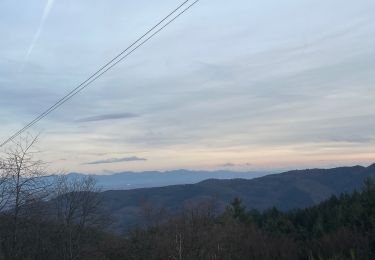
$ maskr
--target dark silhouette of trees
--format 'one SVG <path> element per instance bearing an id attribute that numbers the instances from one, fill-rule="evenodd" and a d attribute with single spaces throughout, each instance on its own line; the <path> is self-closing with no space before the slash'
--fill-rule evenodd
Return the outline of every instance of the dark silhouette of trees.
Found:
<path id="1" fill-rule="evenodd" d="M 273 208 L 261 212 L 253 209 L 246 209 L 239 198 L 235 198 L 228 206 L 224 212 L 218 212 L 214 201 L 210 200 L 190 203 L 179 213 L 169 214 L 146 203 L 143 210 L 148 225 L 130 230 L 124 234 L 112 233 L 109 223 L 103 214 L 99 190 L 92 177 L 76 178 L 69 176 L 59 176 L 53 181 L 47 181 L 43 176 L 43 163 L 33 159 L 32 148 L 34 138 L 31 143 L 23 142 L 0 160 L 0 260 L 38 259 L 59 260 L 76 260 L 161 259 L 193 260 L 198 259 L 289 259 L 313 260 L 324 259 L 375 259 L 375 184 L 372 179 L 367 179 L 360 191 L 334 196 L 313 207 L 284 211 Z"/>
<path id="2" fill-rule="evenodd" d="M 55 222 L 59 224 L 60 228 L 60 239 L 62 243 L 60 247 L 62 248 L 61 259 L 79 259 L 82 237 L 87 227 L 99 227 L 105 223 L 101 214 L 99 214 L 100 204 L 99 194 L 100 190 L 96 186 L 96 180 L 92 177 L 75 177 L 71 178 L 63 175 L 56 178 L 54 188 L 55 196 L 51 201 L 51 207 L 53 210 Z"/>
<path id="3" fill-rule="evenodd" d="M 95 180 L 91 177 L 75 178 L 69 178 L 65 176 L 59 176 L 54 179 L 45 175 L 44 170 L 45 163 L 35 158 L 36 151 L 34 147 L 38 138 L 29 135 L 14 142 L 12 146 L 0 158 L 0 259 L 16 260 L 21 259 L 80 259 L 81 242 L 88 238 L 87 234 L 91 234 L 91 229 L 105 223 L 100 210 L 99 190 L 96 186 Z M 47 255 L 56 255 L 56 257 L 46 258 Z M 48 249 L 52 248 L 53 252 Z"/>
<path id="4" fill-rule="evenodd" d="M 2 186 L 1 190 L 2 196 L 1 203 L 3 208 L 12 220 L 10 224 L 11 228 L 11 235 L 8 239 L 9 247 L 7 254 L 10 259 L 19 259 L 18 255 L 22 245 L 19 240 L 20 226 L 20 221 L 28 217 L 33 206 L 47 194 L 46 191 L 47 186 L 41 177 L 44 175 L 44 165 L 42 161 L 34 159 L 34 155 L 35 151 L 32 150 L 34 145 L 37 141 L 37 137 L 32 137 L 30 135 L 12 142 L 13 146 L 5 153 L 4 159 L 1 160 L 2 181 Z"/>
<path id="5" fill-rule="evenodd" d="M 136 259 L 310 259 L 374 259 L 374 241 L 375 213 L 374 209 L 375 197 L 375 186 L 372 180 L 366 180 L 363 189 L 359 192 L 355 191 L 351 194 L 344 194 L 338 197 L 334 196 L 316 206 L 304 209 L 299 209 L 283 212 L 275 208 L 260 212 L 256 210 L 248 210 L 244 207 L 239 198 L 235 198 L 223 214 L 207 214 L 207 211 L 197 211 L 193 215 L 188 211 L 172 218 L 165 223 L 151 228 L 134 230 L 127 235 L 121 251 L 126 251 L 125 255 L 131 255 Z"/>

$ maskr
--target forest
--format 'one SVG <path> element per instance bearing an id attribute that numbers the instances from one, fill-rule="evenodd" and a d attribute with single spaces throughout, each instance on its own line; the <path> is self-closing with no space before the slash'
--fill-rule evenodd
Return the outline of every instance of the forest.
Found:
<path id="1" fill-rule="evenodd" d="M 144 207 L 143 224 L 121 233 L 112 228 L 111 212 L 105 211 L 101 201 L 100 192 L 91 176 L 69 179 L 62 175 L 51 178 L 41 178 L 43 171 L 43 162 L 34 159 L 31 150 L 34 141 L 17 144 L 1 161 L 0 170 L 0 259 L 8 260 L 29 259 L 69 260 L 78 259 L 86 260 L 149 259 L 302 259 L 310 260 L 319 259 L 375 259 L 375 183 L 370 177 L 365 180 L 361 189 L 335 196 L 312 207 L 280 211 L 276 207 L 261 211 L 245 207 L 239 198 L 234 198 L 224 211 L 219 211 L 213 199 L 202 201 L 173 214 L 168 213 L 151 205 Z"/>
<path id="2" fill-rule="evenodd" d="M 84 192 L 74 192 L 61 195 L 52 203 L 38 203 L 27 209 L 21 209 L 17 218 L 12 210 L 3 211 L 0 218 L 0 259 L 106 259 L 110 260 L 121 259 L 309 259 L 375 259 L 375 183 L 369 178 L 364 184 L 362 190 L 331 198 L 313 207 L 282 212 L 275 208 L 262 212 L 245 208 L 236 197 L 223 214 L 216 214 L 213 201 L 208 201 L 174 216 L 169 216 L 164 219 L 151 219 L 146 226 L 135 228 L 124 234 L 116 234 L 108 231 L 106 225 L 110 225 L 110 220 L 99 216 L 103 214 L 96 211 L 91 202 L 95 197 Z M 88 204 L 80 202 L 85 199 Z"/>

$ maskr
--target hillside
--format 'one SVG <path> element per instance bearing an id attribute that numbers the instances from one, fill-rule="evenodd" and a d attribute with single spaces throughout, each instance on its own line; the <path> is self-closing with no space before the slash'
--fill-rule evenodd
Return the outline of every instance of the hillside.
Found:
<path id="1" fill-rule="evenodd" d="M 265 172 L 241 172 L 224 170 L 210 171 L 175 170 L 171 171 L 154 171 L 132 172 L 122 172 L 104 175 L 91 175 L 96 181 L 98 186 L 105 190 L 123 190 L 158 187 L 183 184 L 194 184 L 210 178 L 219 179 L 232 179 L 234 178 L 251 179 L 269 174 Z M 71 173 L 66 176 L 73 179 L 87 176 L 87 174 Z M 55 176 L 48 176 L 53 178 Z"/>
<path id="2" fill-rule="evenodd" d="M 275 174 L 249 180 L 240 179 L 220 180 L 211 179 L 195 184 L 170 186 L 166 187 L 111 191 L 106 191 L 102 193 L 105 209 L 112 213 L 115 219 L 115 228 L 121 230 L 144 222 L 144 208 L 152 206 L 153 210 L 163 208 L 168 212 L 176 212 L 188 206 L 208 199 L 214 200 L 217 208 L 222 210 L 233 198 L 240 197 L 246 207 L 263 210 L 274 206 L 283 210 L 307 207 L 318 203 L 326 199 L 331 195 L 336 195 L 360 188 L 365 178 L 370 176 L 375 177 L 375 164 L 368 167 L 357 166 L 328 169 L 318 169 L 298 170 Z"/>
<path id="3" fill-rule="evenodd" d="M 280 211 L 275 208 L 261 212 L 253 209 L 247 209 L 239 199 L 234 199 L 221 214 L 213 214 L 212 208 L 197 206 L 181 214 L 169 215 L 165 221 L 138 228 L 131 228 L 126 235 L 108 232 L 107 227 L 108 222 L 102 222 L 98 212 L 82 216 L 77 207 L 67 209 L 81 221 L 73 222 L 65 221 L 66 214 L 59 214 L 57 218 L 53 218 L 43 210 L 43 204 L 39 204 L 37 212 L 31 208 L 19 219 L 17 229 L 17 258 L 9 254 L 14 248 L 12 241 L 14 216 L 5 212 L 0 212 L 0 259 L 80 259 L 84 260 L 107 259 L 182 259 L 191 260 L 202 259 L 235 260 L 250 259 L 271 260 L 275 259 L 284 260 L 320 259 L 343 260 L 375 259 L 375 181 L 368 177 L 357 192 L 332 197 L 311 207 L 286 211 Z M 77 194 L 67 193 L 65 202 L 72 206 L 77 205 L 72 200 Z M 93 221 L 85 224 L 81 222 L 88 216 Z M 84 197 L 89 194 L 80 194 Z M 81 204 L 86 209 L 86 204 Z"/>

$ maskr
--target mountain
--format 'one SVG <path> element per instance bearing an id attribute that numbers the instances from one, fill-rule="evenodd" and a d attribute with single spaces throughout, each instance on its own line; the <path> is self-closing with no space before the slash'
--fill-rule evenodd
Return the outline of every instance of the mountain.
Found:
<path id="1" fill-rule="evenodd" d="M 225 170 L 217 171 L 201 171 L 179 170 L 172 171 L 161 172 L 157 171 L 133 172 L 124 172 L 107 175 L 90 175 L 95 178 L 98 186 L 105 190 L 125 190 L 141 188 L 158 187 L 181 184 L 190 184 L 197 183 L 204 180 L 213 178 L 216 179 L 231 179 L 235 178 L 250 179 L 266 175 L 266 172 L 246 172 L 224 171 Z M 71 178 L 86 176 L 78 173 L 71 173 L 67 175 Z"/>
<path id="2" fill-rule="evenodd" d="M 351 192 L 355 189 L 360 188 L 365 178 L 370 177 L 375 177 L 375 164 L 368 167 L 357 166 L 328 169 L 316 169 L 298 170 L 265 176 L 249 180 L 241 179 L 222 180 L 212 179 L 206 180 L 196 184 L 178 185 L 155 188 L 148 188 L 129 190 L 118 190 L 106 191 L 101 194 L 105 207 L 105 211 L 113 213 L 116 230 L 123 230 L 128 227 L 144 223 L 144 205 L 152 205 L 153 210 L 163 208 L 168 212 L 176 212 L 189 205 L 209 200 L 213 200 L 220 211 L 235 197 L 240 197 L 246 207 L 263 210 L 274 206 L 282 210 L 307 207 L 316 204 L 333 195 L 337 195 L 346 192 Z"/>

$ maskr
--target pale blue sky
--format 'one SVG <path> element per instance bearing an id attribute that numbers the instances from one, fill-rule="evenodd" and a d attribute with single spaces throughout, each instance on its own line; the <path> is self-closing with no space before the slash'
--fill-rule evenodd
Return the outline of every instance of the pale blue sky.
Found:
<path id="1" fill-rule="evenodd" d="M 143 48 L 35 127 L 34 132 L 42 131 L 39 147 L 45 160 L 51 163 L 50 170 L 93 172 L 129 170 L 159 170 L 179 168 L 200 169 L 215 169 L 225 167 L 240 170 L 326 166 L 349 164 L 367 164 L 375 161 L 375 33 L 375 2 L 371 0 L 344 1 L 340 0 L 291 0 L 279 1 L 261 0 L 247 1 L 201 0 L 197 5 Z M 169 0 L 157 1 L 38 0 L 24 1 L 2 0 L 0 6 L 0 138 L 5 139 L 73 88 L 105 62 L 129 44 L 181 2 Z"/>

